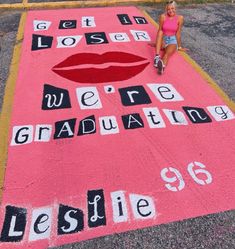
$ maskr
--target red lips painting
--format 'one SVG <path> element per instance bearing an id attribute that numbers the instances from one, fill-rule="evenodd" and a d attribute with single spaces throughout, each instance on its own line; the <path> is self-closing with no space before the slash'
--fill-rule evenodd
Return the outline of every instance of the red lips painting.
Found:
<path id="1" fill-rule="evenodd" d="M 107 52 L 102 54 L 90 53 L 80 53 L 70 56 L 52 68 L 52 71 L 64 78 L 75 82 L 82 83 L 100 83 L 120 81 L 126 80 L 133 77 L 143 71 L 149 63 L 146 59 L 137 55 L 132 54 L 124 52 Z"/>

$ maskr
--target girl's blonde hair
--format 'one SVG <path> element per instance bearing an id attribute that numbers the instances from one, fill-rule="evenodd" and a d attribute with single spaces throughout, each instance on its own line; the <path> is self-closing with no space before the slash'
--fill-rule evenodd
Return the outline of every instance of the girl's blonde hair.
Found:
<path id="1" fill-rule="evenodd" d="M 166 3 L 166 7 L 169 5 L 173 5 L 176 9 L 177 5 L 176 2 L 173 0 L 168 1 Z"/>

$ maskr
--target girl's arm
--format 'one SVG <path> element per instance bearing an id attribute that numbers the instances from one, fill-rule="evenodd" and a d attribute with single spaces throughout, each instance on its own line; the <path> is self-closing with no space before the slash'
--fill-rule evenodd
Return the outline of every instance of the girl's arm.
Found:
<path id="1" fill-rule="evenodd" d="M 187 50 L 186 48 L 182 48 L 181 45 L 181 32 L 183 25 L 184 20 L 183 16 L 179 16 L 179 24 L 178 29 L 176 35 L 177 42 L 178 46 L 178 50 L 182 51 L 186 51 Z"/>

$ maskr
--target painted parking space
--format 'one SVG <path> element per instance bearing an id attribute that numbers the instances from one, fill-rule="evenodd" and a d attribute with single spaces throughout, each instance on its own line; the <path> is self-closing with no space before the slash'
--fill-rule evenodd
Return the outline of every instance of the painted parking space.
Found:
<path id="1" fill-rule="evenodd" d="M 29 12 L 26 25 L 20 68 L 16 88 L 9 140 L 8 159 L 3 196 L 1 246 L 12 248 L 21 244 L 25 249 L 27 245 L 56 245 L 168 222 L 234 208 L 234 193 L 231 176 L 234 175 L 234 150 L 231 145 L 234 138 L 234 115 L 229 106 L 207 85 L 205 81 L 182 56 L 177 54 L 173 58 L 164 76 L 158 76 L 152 65 L 154 51 L 149 44 L 155 40 L 156 29 L 141 12 L 134 8 L 97 8 L 63 11 L 41 11 Z"/>

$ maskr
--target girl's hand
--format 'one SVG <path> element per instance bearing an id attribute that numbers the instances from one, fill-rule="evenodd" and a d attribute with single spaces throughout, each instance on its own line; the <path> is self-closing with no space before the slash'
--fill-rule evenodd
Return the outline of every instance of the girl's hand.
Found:
<path id="1" fill-rule="evenodd" d="M 178 51 L 182 51 L 185 52 L 190 50 L 187 48 L 178 47 Z"/>

